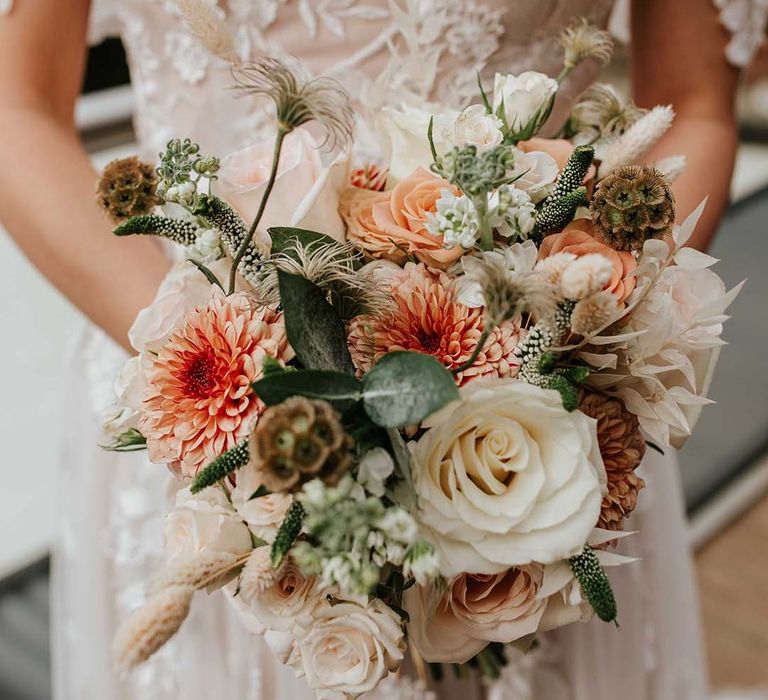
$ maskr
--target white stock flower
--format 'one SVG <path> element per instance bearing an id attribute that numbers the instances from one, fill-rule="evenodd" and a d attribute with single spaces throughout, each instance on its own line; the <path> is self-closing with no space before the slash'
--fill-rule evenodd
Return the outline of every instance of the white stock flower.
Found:
<path id="1" fill-rule="evenodd" d="M 524 191 L 508 186 L 504 186 L 495 192 L 490 199 L 489 206 L 489 217 L 491 225 L 498 230 L 501 235 L 507 238 L 515 238 L 526 239 L 534 227 L 536 215 L 536 209 L 529 195 Z"/>
<path id="2" fill-rule="evenodd" d="M 208 265 L 214 261 L 222 257 L 221 241 L 219 233 L 214 229 L 202 229 L 197 232 L 197 237 L 195 242 L 189 249 L 190 256 L 203 264 Z"/>
<path id="3" fill-rule="evenodd" d="M 318 692 L 318 697 L 341 700 L 373 690 L 379 682 L 398 669 L 402 660 L 405 646 L 404 635 L 398 615 L 378 598 L 367 603 L 348 601 L 341 601 L 335 604 L 325 603 L 318 606 L 313 612 L 310 624 L 304 631 L 297 634 L 297 645 L 300 652 L 303 671 L 309 687 Z"/>
<path id="4" fill-rule="evenodd" d="M 445 248 L 452 248 L 458 245 L 465 249 L 472 248 L 475 244 L 479 230 L 479 221 L 476 209 L 471 199 L 465 195 L 458 196 L 449 189 L 444 189 L 436 205 L 436 214 L 429 214 L 426 224 L 426 228 L 432 235 L 443 236 Z"/>
<path id="5" fill-rule="evenodd" d="M 493 109 L 496 113 L 503 103 L 503 113 L 507 125 L 514 133 L 522 130 L 539 114 L 544 110 L 557 91 L 558 87 L 557 81 L 542 73 L 532 71 L 528 71 L 517 75 L 505 75 L 497 73 L 494 82 Z"/>
<path id="6" fill-rule="evenodd" d="M 477 147 L 479 153 L 487 151 L 501 144 L 503 137 L 501 129 L 503 125 L 500 119 L 495 114 L 488 114 L 485 106 L 481 104 L 467 106 L 454 120 L 448 133 L 448 142 L 459 149 L 472 144 Z"/>
<path id="7" fill-rule="evenodd" d="M 424 421 L 426 432 L 413 446 L 413 480 L 418 499 L 417 518 L 426 537 L 435 543 L 441 558 L 441 572 L 446 578 L 464 572 L 492 574 L 533 562 L 545 564 L 570 557 L 581 551 L 598 517 L 606 475 L 597 444 L 595 422 L 582 413 L 565 411 L 559 393 L 514 380 L 474 381 L 461 389 L 461 398 Z"/>
<path id="8" fill-rule="evenodd" d="M 357 474 L 357 481 L 367 492 L 374 496 L 381 498 L 385 492 L 385 483 L 394 470 L 394 461 L 388 452 L 384 448 L 377 447 L 367 451 L 360 461 Z"/>
<path id="9" fill-rule="evenodd" d="M 215 487 L 209 487 L 193 495 L 188 487 L 177 492 L 176 505 L 166 519 L 164 533 L 164 548 L 170 559 L 181 557 L 192 557 L 201 552 L 222 552 L 240 555 L 252 550 L 251 536 L 247 526 L 237 515 L 222 489 Z"/>

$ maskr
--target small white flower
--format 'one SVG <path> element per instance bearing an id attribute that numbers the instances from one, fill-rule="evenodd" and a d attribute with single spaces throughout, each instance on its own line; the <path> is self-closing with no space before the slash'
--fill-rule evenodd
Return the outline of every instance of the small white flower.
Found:
<path id="1" fill-rule="evenodd" d="M 505 185 L 492 195 L 489 203 L 490 219 L 491 225 L 498 230 L 500 234 L 507 238 L 513 238 L 526 239 L 534 227 L 536 215 L 536 209 L 529 195 L 524 191 Z"/>
<path id="2" fill-rule="evenodd" d="M 465 249 L 471 249 L 475 244 L 479 230 L 479 222 L 477 212 L 473 203 L 466 195 L 457 196 L 450 190 L 444 189 L 436 205 L 437 212 L 428 216 L 426 227 L 431 234 L 444 237 L 445 248 L 452 248 L 458 245 Z"/>
<path id="3" fill-rule="evenodd" d="M 191 257 L 204 264 L 217 260 L 222 257 L 221 242 L 219 232 L 213 229 L 202 229 L 197 232 L 196 240 L 194 244 L 189 250 Z"/>
<path id="4" fill-rule="evenodd" d="M 503 104 L 503 113 L 506 124 L 513 133 L 523 131 L 532 122 L 540 119 L 543 115 L 558 89 L 557 81 L 542 73 L 531 71 L 527 71 L 517 76 L 511 75 L 496 74 L 494 84 L 493 109 L 497 114 Z"/>
<path id="5" fill-rule="evenodd" d="M 496 115 L 487 113 L 485 106 L 480 104 L 474 104 L 464 109 L 453 122 L 449 131 L 448 140 L 455 147 L 462 148 L 468 145 L 476 146 L 479 153 L 485 152 L 501 144 L 503 137 L 501 129 L 503 123 Z"/>
<path id="6" fill-rule="evenodd" d="M 412 516 L 403 509 L 394 507 L 388 509 L 377 525 L 378 528 L 386 533 L 388 539 L 407 544 L 411 544 L 415 538 L 417 533 L 417 526 Z"/>
<path id="7" fill-rule="evenodd" d="M 360 461 L 358 469 L 357 478 L 358 483 L 369 493 L 374 496 L 381 498 L 385 492 L 385 483 L 394 470 L 394 462 L 388 452 L 382 448 L 378 447 L 370 450 L 364 455 Z"/>
<path id="8" fill-rule="evenodd" d="M 403 564 L 405 577 L 414 577 L 418 585 L 424 586 L 439 575 L 439 558 L 437 553 L 432 545 L 424 541 L 421 541 L 414 544 L 406 553 Z"/>

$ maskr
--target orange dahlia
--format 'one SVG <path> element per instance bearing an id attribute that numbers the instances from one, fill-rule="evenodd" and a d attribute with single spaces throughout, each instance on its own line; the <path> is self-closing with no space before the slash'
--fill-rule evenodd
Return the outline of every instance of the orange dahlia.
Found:
<path id="1" fill-rule="evenodd" d="M 483 331 L 483 308 L 470 308 L 457 300 L 454 286 L 446 273 L 427 267 L 422 263 L 407 263 L 403 270 L 395 273 L 389 284 L 393 305 L 392 310 L 381 316 L 360 316 L 352 321 L 349 336 L 350 351 L 357 368 L 366 373 L 386 352 L 400 350 L 416 351 L 434 356 L 449 369 L 457 367 L 469 359 Z M 506 322 L 493 331 L 484 348 L 472 366 L 456 375 L 457 382 L 461 385 L 478 376 L 514 377 L 519 369 L 519 361 L 514 352 L 520 338 L 520 327 L 514 322 Z"/>
<path id="2" fill-rule="evenodd" d="M 227 297 L 215 289 L 209 305 L 193 310 L 156 356 L 148 375 L 148 387 L 144 398 L 140 428 L 146 438 L 150 458 L 153 462 L 166 463 L 176 472 L 187 477 L 194 476 L 198 469 L 246 437 L 263 407 L 249 385 L 262 374 L 263 360 L 268 355 L 284 360 L 290 359 L 292 351 L 287 342 L 282 315 L 267 307 L 257 307 L 243 292 Z"/>

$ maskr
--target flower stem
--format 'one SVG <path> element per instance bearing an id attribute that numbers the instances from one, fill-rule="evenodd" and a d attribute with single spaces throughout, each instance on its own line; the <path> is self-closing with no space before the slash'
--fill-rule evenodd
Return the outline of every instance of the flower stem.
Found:
<path id="1" fill-rule="evenodd" d="M 270 175 L 259 208 L 247 234 L 237 251 L 230 272 L 228 294 L 234 293 L 237 271 L 240 263 L 248 248 L 252 241 L 265 210 L 267 202 L 274 186 L 276 180 L 281 152 L 284 138 L 291 131 L 281 124 L 278 128 L 275 144 Z"/>
<path id="2" fill-rule="evenodd" d="M 450 371 L 454 375 L 464 371 L 472 366 L 483 349 L 490 335 L 493 326 L 489 326 L 484 329 L 479 339 L 477 344 L 469 358 L 463 363 L 457 367 L 455 367 Z"/>
<path id="3" fill-rule="evenodd" d="M 480 236 L 480 246 L 482 250 L 489 251 L 493 249 L 493 232 L 489 222 L 487 200 L 487 194 L 484 193 L 480 196 L 475 198 L 474 202 L 478 217 Z"/>

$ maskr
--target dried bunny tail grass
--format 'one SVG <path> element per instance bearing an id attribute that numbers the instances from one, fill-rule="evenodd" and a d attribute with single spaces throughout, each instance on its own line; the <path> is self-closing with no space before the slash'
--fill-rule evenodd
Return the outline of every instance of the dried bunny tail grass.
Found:
<path id="1" fill-rule="evenodd" d="M 147 660 L 175 635 L 188 615 L 194 589 L 188 586 L 172 586 L 157 593 L 142 607 L 133 613 L 119 628 L 113 642 L 113 655 L 116 668 L 121 675 L 125 675 Z"/>
<path id="2" fill-rule="evenodd" d="M 258 598 L 278 581 L 285 566 L 284 561 L 276 568 L 272 566 L 271 557 L 271 547 L 264 546 L 254 550 L 249 557 L 243 569 L 239 583 L 239 590 L 243 600 L 247 602 Z"/>
<path id="3" fill-rule="evenodd" d="M 617 312 L 618 307 L 615 295 L 609 291 L 601 291 L 578 302 L 573 309 L 571 317 L 571 328 L 573 332 L 583 336 L 587 336 L 604 327 L 613 319 Z"/>
<path id="4" fill-rule="evenodd" d="M 592 253 L 579 257 L 564 269 L 560 277 L 560 289 L 565 298 L 571 300 L 581 300 L 603 289 L 610 280 L 614 269 L 612 263 L 604 256 L 598 253 Z"/>
<path id="5" fill-rule="evenodd" d="M 355 270 L 355 262 L 359 256 L 358 250 L 349 243 L 311 243 L 306 245 L 298 241 L 268 260 L 269 271 L 265 276 L 260 286 L 260 297 L 267 305 L 279 302 L 278 270 L 305 277 L 331 295 L 335 308 L 345 320 L 361 314 L 378 316 L 388 312 L 393 304 L 391 298 L 376 280 L 371 269 Z"/>
<path id="6" fill-rule="evenodd" d="M 687 161 L 685 155 L 673 155 L 661 159 L 655 163 L 656 170 L 671 184 L 685 169 Z"/>
<path id="7" fill-rule="evenodd" d="M 223 20 L 210 5 L 202 0 L 176 0 L 178 6 L 183 15 L 190 32 L 204 48 L 214 55 L 230 63 L 235 64 L 239 61 L 232 36 Z"/>
<path id="8" fill-rule="evenodd" d="M 192 556 L 182 557 L 168 564 L 156 579 L 152 587 L 155 592 L 171 587 L 190 587 L 194 589 L 200 589 L 208 586 L 226 583 L 232 571 L 243 564 L 243 557 L 227 552 L 201 552 Z"/>
<path id="9" fill-rule="evenodd" d="M 602 154 L 602 162 L 599 169 L 601 179 L 619 167 L 637 161 L 664 135 L 671 125 L 674 118 L 674 112 L 671 106 L 657 106 L 639 119 L 620 136 L 607 145 Z"/>
<path id="10" fill-rule="evenodd" d="M 560 36 L 560 42 L 564 49 L 564 61 L 566 68 L 572 69 L 588 58 L 594 58 L 604 65 L 610 61 L 613 50 L 613 41 L 609 32 L 600 29 L 591 24 L 583 17 L 564 29 Z"/>
<path id="11" fill-rule="evenodd" d="M 549 283 L 559 287 L 561 274 L 576 260 L 576 256 L 572 253 L 568 252 L 560 252 L 543 259 L 536 264 L 535 270 L 546 278 Z"/>

